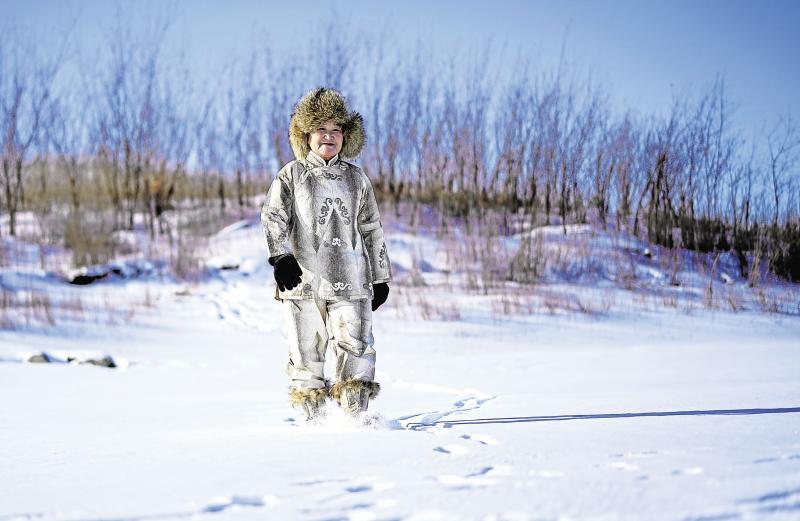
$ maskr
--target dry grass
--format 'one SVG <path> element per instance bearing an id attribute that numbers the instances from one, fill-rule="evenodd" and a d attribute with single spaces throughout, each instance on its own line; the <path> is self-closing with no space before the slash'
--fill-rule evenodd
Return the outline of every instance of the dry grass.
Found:
<path id="1" fill-rule="evenodd" d="M 669 281 L 670 285 L 678 287 L 682 285 L 679 274 L 684 269 L 682 251 L 684 250 L 674 249 L 666 252 L 662 255 L 659 256 L 659 264 L 661 271 L 668 274 Z"/>
<path id="2" fill-rule="evenodd" d="M 54 305 L 48 294 L 32 290 L 11 291 L 3 287 L 0 299 L 0 326 L 4 329 L 16 329 L 23 325 L 28 328 L 34 325 L 46 325 L 51 326 L 56 324 Z"/>
<path id="3" fill-rule="evenodd" d="M 761 287 L 754 288 L 757 301 L 760 306 L 762 311 L 769 313 L 779 313 L 781 308 L 781 299 L 775 295 Z"/>
<path id="4" fill-rule="evenodd" d="M 429 295 L 459 291 L 487 297 L 492 316 L 497 319 L 510 315 L 574 313 L 589 316 L 598 316 L 616 312 L 675 310 L 689 314 L 701 309 L 737 312 L 754 308 L 773 313 L 797 313 L 799 304 L 786 302 L 786 291 L 761 291 L 750 296 L 738 286 L 719 281 L 720 255 L 693 254 L 684 250 L 654 247 L 651 254 L 623 245 L 618 237 L 615 243 L 598 250 L 591 231 L 582 230 L 565 235 L 542 231 L 522 235 L 517 250 L 506 248 L 490 218 L 484 227 L 473 226 L 471 235 L 444 234 L 442 243 L 450 272 L 464 274 L 458 287 L 453 288 L 451 278 L 447 276 L 447 289 L 431 282 L 419 268 L 421 261 L 420 252 L 412 252 L 412 268 L 395 284 L 413 288 L 423 288 Z M 443 304 L 430 297 L 409 297 L 402 304 L 408 308 L 419 307 L 416 317 L 447 320 L 459 315 L 456 303 Z M 683 279 L 685 273 L 693 271 L 707 280 L 697 293 Z M 648 268 L 664 276 L 648 275 Z M 599 289 L 597 283 L 612 283 Z"/>
<path id="5" fill-rule="evenodd" d="M 666 308 L 678 309 L 679 299 L 677 294 L 668 290 L 669 289 L 665 289 L 660 292 L 661 298 L 660 300 L 662 305 Z"/>
<path id="6" fill-rule="evenodd" d="M 441 295 L 433 295 L 415 288 L 409 288 L 401 286 L 395 286 L 391 302 L 396 309 L 399 317 L 407 319 L 415 319 L 449 321 L 456 321 L 461 319 L 462 315 L 457 301 L 453 300 L 445 301 Z"/>
<path id="7" fill-rule="evenodd" d="M 147 288 L 139 300 L 119 300 L 119 293 L 111 291 L 93 297 L 77 295 L 80 290 L 42 292 L 31 288 L 13 291 L 3 287 L 0 291 L 0 330 L 10 330 L 37 327 L 52 327 L 69 323 L 92 321 L 97 324 L 116 325 L 132 322 L 139 312 L 144 309 L 155 309 L 158 298 Z"/>
<path id="8" fill-rule="evenodd" d="M 704 292 L 704 296 L 703 301 L 704 306 L 709 309 L 717 309 L 714 293 L 714 285 L 712 281 L 709 281 L 706 285 Z"/>

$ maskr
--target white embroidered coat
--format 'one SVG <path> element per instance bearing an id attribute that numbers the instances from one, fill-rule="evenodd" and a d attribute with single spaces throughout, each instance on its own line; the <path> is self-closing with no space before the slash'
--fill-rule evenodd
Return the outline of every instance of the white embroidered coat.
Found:
<path id="1" fill-rule="evenodd" d="M 282 168 L 271 185 L 261 212 L 261 220 L 265 235 L 268 257 L 272 258 L 293 253 L 303 271 L 300 284 L 290 290 L 281 291 L 276 288 L 276 299 L 309 299 L 315 296 L 327 300 L 373 299 L 372 284 L 391 281 L 391 266 L 388 256 L 378 208 L 370 180 L 358 166 L 335 157 L 326 162 L 312 151 L 304 160 L 293 160 Z"/>

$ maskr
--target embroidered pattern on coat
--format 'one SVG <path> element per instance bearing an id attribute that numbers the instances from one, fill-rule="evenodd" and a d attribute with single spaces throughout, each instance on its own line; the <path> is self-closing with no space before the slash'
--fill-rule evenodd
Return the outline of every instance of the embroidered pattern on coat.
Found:
<path id="1" fill-rule="evenodd" d="M 386 267 L 386 244 L 384 243 L 381 248 L 378 258 L 378 263 L 379 267 L 384 268 Z"/>
<path id="2" fill-rule="evenodd" d="M 338 210 L 341 216 L 344 223 L 346 224 L 350 224 L 350 219 L 349 212 L 343 202 L 340 198 L 336 198 L 335 203 L 337 204 Z"/>
<path id="3" fill-rule="evenodd" d="M 336 247 L 344 245 L 344 243 L 341 238 L 335 237 L 330 240 L 330 241 L 326 240 L 322 243 L 325 247 L 338 246 Z"/>
<path id="4" fill-rule="evenodd" d="M 345 290 L 349 290 L 353 288 L 352 287 L 350 283 L 338 282 L 333 282 L 332 285 L 333 289 L 337 291 Z"/>
<path id="5" fill-rule="evenodd" d="M 335 203 L 337 207 L 337 211 L 341 217 L 344 224 L 349 224 L 351 223 L 349 211 L 342 200 L 338 197 L 334 199 L 330 198 L 325 198 L 323 204 L 320 209 L 320 215 L 318 219 L 318 224 L 325 224 L 330 216 L 333 204 Z"/>
<path id="6" fill-rule="evenodd" d="M 324 170 L 322 174 L 325 178 L 333 180 L 343 180 L 343 176 L 339 173 Z"/>
<path id="7" fill-rule="evenodd" d="M 331 208 L 329 205 L 333 203 L 331 198 L 326 198 L 320 210 L 320 216 L 318 219 L 319 224 L 325 224 Z"/>

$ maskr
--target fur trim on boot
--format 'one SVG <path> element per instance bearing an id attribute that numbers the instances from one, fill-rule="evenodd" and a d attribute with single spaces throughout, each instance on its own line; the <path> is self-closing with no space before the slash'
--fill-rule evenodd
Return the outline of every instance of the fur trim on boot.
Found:
<path id="1" fill-rule="evenodd" d="M 289 129 L 289 138 L 295 157 L 299 160 L 305 159 L 310 150 L 308 143 L 308 135 L 312 132 L 322 123 L 329 120 L 333 120 L 342 127 L 343 143 L 340 156 L 344 158 L 353 158 L 359 155 L 364 146 L 366 139 L 362 116 L 358 113 L 349 111 L 344 96 L 335 89 L 327 88 L 318 88 L 303 96 L 296 104 L 291 117 Z"/>
<path id="2" fill-rule="evenodd" d="M 311 421 L 321 416 L 326 400 L 329 395 L 329 387 L 325 387 L 317 389 L 312 389 L 290 388 L 290 403 L 294 408 L 298 408 L 303 410 L 306 416 L 306 421 Z"/>
<path id="3" fill-rule="evenodd" d="M 369 400 L 377 397 L 380 391 L 380 384 L 376 381 L 348 380 L 343 382 L 337 382 L 331 389 L 331 395 L 345 411 L 351 414 L 355 414 L 368 409 Z"/>

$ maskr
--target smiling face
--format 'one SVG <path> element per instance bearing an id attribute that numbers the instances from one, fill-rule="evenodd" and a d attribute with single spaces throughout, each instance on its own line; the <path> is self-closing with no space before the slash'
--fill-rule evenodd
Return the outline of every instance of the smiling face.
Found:
<path id="1" fill-rule="evenodd" d="M 341 151 L 343 142 L 343 136 L 341 126 L 330 120 L 319 125 L 317 129 L 309 134 L 308 141 L 310 149 L 326 161 L 328 161 Z"/>

